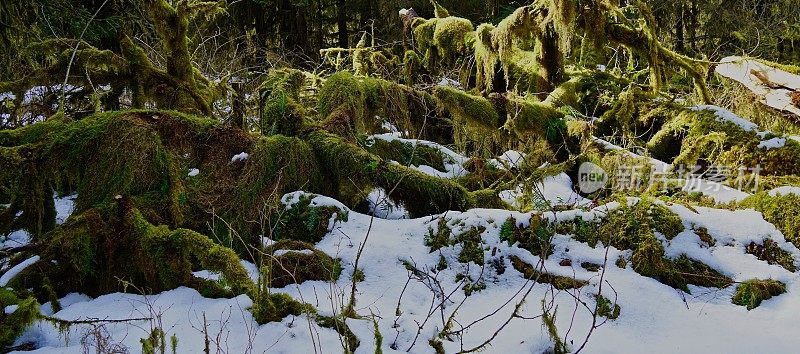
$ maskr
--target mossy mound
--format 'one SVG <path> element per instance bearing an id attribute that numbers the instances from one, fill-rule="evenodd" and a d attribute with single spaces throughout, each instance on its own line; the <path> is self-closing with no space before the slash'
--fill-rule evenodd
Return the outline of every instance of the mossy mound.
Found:
<path id="1" fill-rule="evenodd" d="M 119 198 L 115 205 L 102 208 L 93 208 L 71 218 L 66 224 L 46 235 L 47 242 L 41 252 L 41 259 L 11 280 L 10 285 L 17 289 L 34 289 L 38 298 L 48 299 L 49 295 L 43 290 L 51 286 L 57 294 L 79 292 L 94 296 L 129 290 L 128 284 L 155 292 L 186 286 L 195 288 L 207 296 L 231 296 L 237 294 L 249 293 L 253 288 L 253 284 L 235 252 L 194 231 L 183 229 L 170 230 L 165 226 L 155 226 L 149 223 L 127 198 Z M 218 282 L 195 277 L 192 272 L 201 269 L 219 272 L 223 280 Z"/>
<path id="2" fill-rule="evenodd" d="M 584 221 L 581 217 L 556 225 L 556 232 L 573 235 L 578 241 L 585 242 L 594 248 L 600 241 L 606 246 L 612 246 L 621 250 L 632 250 L 633 254 L 630 260 L 634 270 L 641 275 L 653 278 L 667 285 L 689 292 L 688 284 L 709 287 L 725 288 L 732 283 L 731 279 L 701 262 L 688 258 L 685 254 L 673 259 L 666 258 L 663 245 L 654 232 L 659 232 L 669 241 L 686 229 L 678 216 L 665 207 L 647 200 L 640 200 L 631 205 L 623 199 L 619 208 L 612 210 L 601 220 Z M 627 260 L 620 258 L 617 265 L 627 265 Z"/>
<path id="3" fill-rule="evenodd" d="M 279 240 L 294 240 L 314 244 L 320 241 L 330 231 L 329 227 L 331 223 L 342 222 L 346 222 L 348 218 L 348 212 L 335 206 L 325 205 L 316 206 L 313 202 L 315 195 L 306 194 L 302 194 L 297 202 L 289 206 L 284 212 L 279 214 L 280 218 L 276 224 L 274 239 Z"/>
<path id="4" fill-rule="evenodd" d="M 266 255 L 265 280 L 271 288 L 281 288 L 291 284 L 299 284 L 308 280 L 335 281 L 341 273 L 341 267 L 338 260 L 335 260 L 323 252 L 315 249 L 312 245 L 304 242 L 289 240 L 284 240 L 267 247 L 264 251 Z"/>
<path id="5" fill-rule="evenodd" d="M 797 217 L 796 210 L 800 210 L 800 196 L 791 193 L 772 196 L 771 193 L 764 191 L 747 198 L 738 204 L 737 208 L 751 208 L 762 213 L 764 219 L 777 227 L 783 234 L 786 239 L 797 247 L 800 247 L 800 218 Z"/>
<path id="6" fill-rule="evenodd" d="M 759 306 L 761 302 L 784 293 L 786 292 L 786 286 L 784 283 L 774 280 L 769 279 L 767 280 L 753 279 L 741 283 L 737 288 L 736 292 L 732 298 L 732 303 L 737 305 L 744 306 L 749 310 L 751 310 Z"/>
<path id="7" fill-rule="evenodd" d="M 606 298 L 601 295 L 597 295 L 595 298 L 596 300 L 596 304 L 595 313 L 599 316 L 605 317 L 612 320 L 619 318 L 621 311 L 621 307 L 617 304 L 612 302 Z"/>

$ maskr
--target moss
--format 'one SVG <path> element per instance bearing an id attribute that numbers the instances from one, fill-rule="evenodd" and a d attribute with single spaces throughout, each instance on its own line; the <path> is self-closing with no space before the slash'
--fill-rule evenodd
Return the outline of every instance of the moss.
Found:
<path id="1" fill-rule="evenodd" d="M 5 309 L 9 306 L 16 306 L 13 312 L 8 313 L 4 311 L 0 311 L 0 348 L 9 348 L 14 342 L 23 332 L 28 327 L 41 317 L 39 310 L 39 303 L 32 297 L 22 299 L 18 299 L 16 295 L 7 289 L 0 288 L 0 308 Z"/>
<path id="2" fill-rule="evenodd" d="M 581 265 L 582 268 L 586 270 L 591 272 L 595 272 L 599 271 L 602 267 L 602 265 L 589 262 L 582 262 Z"/>
<path id="3" fill-rule="evenodd" d="M 284 212 L 280 214 L 280 219 L 275 229 L 275 240 L 292 240 L 301 241 L 314 244 L 320 241 L 330 231 L 329 226 L 332 218 L 335 222 L 347 221 L 348 215 L 347 211 L 338 208 L 333 206 L 316 206 L 311 204 L 315 196 L 303 194 L 300 198 L 298 202 L 292 205 Z"/>
<path id="4" fill-rule="evenodd" d="M 404 165 L 411 165 L 415 166 L 426 165 L 432 167 L 441 172 L 446 172 L 445 164 L 445 157 L 440 150 L 421 144 L 415 144 L 398 140 L 387 141 L 380 139 L 375 139 L 373 144 L 367 150 L 372 153 L 377 155 L 386 160 L 392 160 Z"/>
<path id="5" fill-rule="evenodd" d="M 634 270 L 644 276 L 653 278 L 665 284 L 684 291 L 690 293 L 687 284 L 709 287 L 724 288 L 731 284 L 732 280 L 706 265 L 700 262 L 690 259 L 683 255 L 674 260 L 665 258 L 663 247 L 658 239 L 651 235 L 643 240 L 635 251 L 631 259 Z"/>
<path id="6" fill-rule="evenodd" d="M 565 114 L 557 110 L 548 103 L 536 102 L 518 99 L 508 99 L 507 110 L 509 115 L 509 119 L 506 124 L 509 129 L 514 131 L 519 136 L 524 136 L 528 134 L 536 134 L 540 136 L 546 137 L 549 142 L 554 144 L 561 142 L 566 134 L 566 124 L 563 119 Z"/>
<path id="7" fill-rule="evenodd" d="M 452 243 L 453 245 L 460 244 L 461 246 L 461 250 L 458 256 L 458 261 L 462 263 L 467 263 L 472 262 L 480 266 L 484 264 L 485 258 L 482 239 L 481 236 L 485 230 L 482 226 L 481 228 L 472 228 L 469 230 L 454 236 Z"/>
<path id="8" fill-rule="evenodd" d="M 532 254 L 544 258 L 549 257 L 553 252 L 553 246 L 550 242 L 554 232 L 539 214 L 532 214 L 528 227 L 523 227 L 512 217 L 508 218 L 501 227 L 500 232 L 500 240 L 506 242 L 511 246 L 518 243 L 518 247 L 528 250 Z"/>
<path id="9" fill-rule="evenodd" d="M 249 275 L 241 265 L 238 256 L 230 249 L 214 243 L 211 239 L 194 231 L 183 229 L 170 230 L 165 226 L 156 227 L 146 221 L 139 211 L 133 208 L 130 200 L 123 198 L 118 200 L 117 205 L 103 209 L 91 209 L 73 217 L 58 229 L 48 235 L 48 241 L 41 253 L 41 260 L 13 279 L 10 284 L 16 288 L 27 288 L 42 289 L 49 279 L 55 292 L 62 294 L 76 291 L 95 296 L 117 291 L 125 291 L 127 283 L 156 291 L 161 291 L 183 286 L 202 288 L 212 286 L 209 292 L 230 296 L 236 294 L 249 293 L 253 288 Z M 225 280 L 224 284 L 212 285 L 195 277 L 193 270 L 204 269 L 220 273 Z M 39 294 L 45 299 L 49 294 Z"/>
<path id="10" fill-rule="evenodd" d="M 797 218 L 793 210 L 800 210 L 800 196 L 793 194 L 787 194 L 772 196 L 767 192 L 761 192 L 747 198 L 737 205 L 738 208 L 752 208 L 762 213 L 764 219 L 777 227 L 782 233 L 786 239 L 797 247 L 800 247 L 800 218 Z"/>
<path id="11" fill-rule="evenodd" d="M 323 128 L 346 137 L 362 134 L 369 134 L 379 131 L 380 123 L 376 116 L 382 117 L 403 131 L 424 132 L 436 131 L 440 124 L 429 114 L 435 110 L 435 100 L 431 95 L 404 85 L 385 80 L 353 75 L 347 72 L 338 72 L 327 78 L 319 90 L 317 108 Z M 430 136 L 423 134 L 425 138 Z"/>
<path id="12" fill-rule="evenodd" d="M 694 232 L 700 239 L 703 242 L 708 246 L 711 247 L 715 246 L 716 242 L 714 238 L 713 238 L 705 227 L 700 227 L 696 229 L 694 229 Z"/>
<path id="13" fill-rule="evenodd" d="M 533 266 L 527 263 L 520 258 L 514 255 L 510 256 L 511 263 L 515 270 L 523 274 L 526 279 L 533 280 L 539 283 L 545 283 L 550 284 L 555 288 L 559 290 L 574 289 L 582 287 L 588 284 L 587 281 L 565 276 L 560 276 L 542 272 L 538 270 Z"/>
<path id="14" fill-rule="evenodd" d="M 304 242 L 289 240 L 282 240 L 266 248 L 264 252 L 267 255 L 264 280 L 268 283 L 270 288 L 281 288 L 291 284 L 299 284 L 309 280 L 334 281 L 338 278 L 341 272 L 341 267 L 338 262 L 323 252 L 316 249 L 310 244 Z M 279 251 L 283 253 L 279 255 L 273 255 Z"/>
<path id="15" fill-rule="evenodd" d="M 769 279 L 765 280 L 753 279 L 744 282 L 739 285 L 732 299 L 732 303 L 737 305 L 744 306 L 749 310 L 751 310 L 759 306 L 762 301 L 772 298 L 773 296 L 777 296 L 786 292 L 786 285 L 779 281 Z"/>
<path id="16" fill-rule="evenodd" d="M 308 138 L 318 157 L 333 174 L 333 184 L 352 186 L 362 191 L 378 187 L 393 191 L 389 198 L 404 204 L 412 217 L 428 216 L 451 210 L 465 210 L 475 205 L 476 201 L 475 195 L 453 181 L 440 179 L 409 168 L 383 160 L 352 144 L 343 141 L 340 137 L 319 131 L 310 134 Z M 363 196 L 358 197 L 356 203 L 361 202 Z"/>
<path id="17" fill-rule="evenodd" d="M 472 95 L 457 89 L 445 86 L 438 86 L 435 90 L 435 95 L 446 111 L 451 112 L 457 122 L 464 122 L 470 127 L 487 131 L 492 131 L 501 127 L 503 123 L 492 102 L 487 99 L 480 96 Z"/>
<path id="18" fill-rule="evenodd" d="M 596 295 L 596 306 L 595 311 L 596 315 L 600 316 L 605 317 L 611 320 L 617 319 L 620 315 L 621 311 L 621 307 L 617 304 L 612 302 L 606 298 L 601 295 Z"/>
<path id="19" fill-rule="evenodd" d="M 316 320 L 317 324 L 324 328 L 329 328 L 335 330 L 341 337 L 343 341 L 345 353 L 355 353 L 360 345 L 360 341 L 356 335 L 350 330 L 345 321 L 337 317 L 323 316 L 317 315 Z"/>
<path id="20" fill-rule="evenodd" d="M 301 303 L 295 300 L 290 295 L 279 293 L 270 293 L 263 289 L 255 298 L 251 310 L 257 323 L 262 324 L 273 322 L 278 322 L 290 315 L 298 316 L 305 313 L 313 313 L 314 309 L 309 305 Z"/>
<path id="21" fill-rule="evenodd" d="M 467 45 L 468 38 L 472 33 L 474 29 L 472 23 L 467 19 L 455 17 L 437 18 L 433 35 L 433 45 L 438 49 L 440 58 L 455 59 L 466 54 L 471 47 Z"/>
<path id="22" fill-rule="evenodd" d="M 679 216 L 662 205 L 654 204 L 649 211 L 649 216 L 654 229 L 664 235 L 669 241 L 685 230 L 682 220 Z"/>
<path id="23" fill-rule="evenodd" d="M 425 245 L 429 247 L 431 252 L 433 252 L 449 245 L 451 237 L 452 230 L 447 224 L 447 219 L 441 217 L 438 222 L 437 229 L 434 233 L 433 227 L 429 227 L 428 232 L 425 238 Z"/>
<path id="24" fill-rule="evenodd" d="M 777 264 L 792 273 L 796 271 L 795 260 L 791 252 L 784 250 L 778 246 L 776 242 L 770 239 L 764 239 L 761 245 L 753 242 L 746 246 L 745 253 L 753 255 L 760 260 L 765 261 L 769 264 Z"/>

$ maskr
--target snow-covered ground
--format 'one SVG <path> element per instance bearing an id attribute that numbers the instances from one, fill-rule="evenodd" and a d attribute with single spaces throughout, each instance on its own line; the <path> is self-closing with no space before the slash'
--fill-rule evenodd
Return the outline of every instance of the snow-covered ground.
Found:
<path id="1" fill-rule="evenodd" d="M 613 264 L 617 257 L 629 253 L 599 245 L 593 248 L 566 235 L 554 236 L 555 251 L 543 264 L 547 272 L 586 280 L 590 284 L 578 290 L 555 291 L 550 285 L 529 282 L 510 265 L 509 256 L 516 256 L 533 265 L 541 260 L 529 252 L 500 240 L 500 227 L 510 215 L 524 225 L 532 214 L 498 210 L 479 209 L 414 219 L 385 220 L 349 211 L 348 222 L 331 223 L 331 231 L 316 247 L 343 262 L 343 274 L 335 284 L 315 280 L 275 290 L 313 304 L 324 315 L 338 314 L 349 296 L 350 278 L 360 244 L 367 242 L 358 267 L 364 272 L 364 280 L 358 283 L 356 309 L 363 319 L 346 321 L 361 342 L 358 353 L 374 353 L 376 340 L 375 319 L 383 352 L 433 353 L 428 342 L 450 324 L 451 340 L 442 341 L 447 353 L 472 348 L 496 335 L 486 353 L 541 352 L 553 344 L 540 318 L 543 300 L 558 306 L 555 322 L 560 334 L 576 350 L 592 328 L 592 316 L 576 299 L 592 308 L 598 291 L 621 306 L 621 315 L 594 330 L 584 351 L 590 353 L 703 353 L 795 352 L 800 340 L 794 329 L 800 306 L 800 282 L 797 275 L 777 265 L 770 265 L 744 252 L 746 244 L 770 239 L 797 258 L 800 251 L 785 241 L 783 235 L 757 212 L 666 205 L 682 219 L 686 230 L 670 241 L 659 235 L 668 256 L 684 254 L 708 264 L 736 281 L 772 278 L 787 283 L 787 293 L 766 301 L 751 311 L 730 302 L 735 285 L 721 290 L 690 286 L 690 295 L 633 272 L 629 264 L 624 270 Z M 168 338 L 174 334 L 178 339 L 178 353 L 203 351 L 203 315 L 208 325 L 212 353 L 221 342 L 223 352 L 236 353 L 257 352 L 284 353 L 335 352 L 342 350 L 337 332 L 322 328 L 304 316 L 290 316 L 280 322 L 257 326 L 247 309 L 253 302 L 245 295 L 230 299 L 205 299 L 192 289 L 182 288 L 153 295 L 112 294 L 93 299 L 76 294 L 68 296 L 55 316 L 64 319 L 126 319 L 159 316 Z M 430 253 L 424 237 L 438 230 L 440 218 L 457 234 L 475 227 L 486 228 L 481 237 L 486 266 L 459 262 L 460 244 Z M 65 335 L 48 323 L 41 322 L 28 329 L 20 341 L 33 341 L 41 346 L 39 353 L 81 353 L 81 339 L 91 326 L 75 326 Z M 152 323 L 148 320 L 105 325 L 110 337 L 137 353 L 141 347 L 139 339 L 148 336 Z M 548 220 L 592 219 L 618 207 L 617 202 L 587 210 L 572 210 L 541 214 Z M 703 243 L 691 229 L 705 227 L 716 241 L 714 247 Z M 487 286 L 467 297 L 462 289 L 466 280 Z M 597 272 L 588 271 L 579 266 L 583 261 L 607 265 Z M 345 207 L 332 199 L 318 196 L 312 204 Z M 520 302 L 520 313 L 498 332 Z M 282 198 L 287 205 L 299 199 L 299 192 Z M 446 261 L 447 268 L 437 272 L 437 265 Z M 784 188 L 775 193 L 790 193 L 796 190 Z"/>

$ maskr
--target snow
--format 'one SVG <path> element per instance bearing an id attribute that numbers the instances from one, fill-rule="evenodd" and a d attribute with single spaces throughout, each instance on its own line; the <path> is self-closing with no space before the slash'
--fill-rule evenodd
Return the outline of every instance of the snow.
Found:
<path id="1" fill-rule="evenodd" d="M 797 196 L 800 196 L 800 187 L 792 186 L 782 186 L 784 187 L 780 187 L 770 190 L 768 193 L 769 195 L 774 197 L 776 196 L 793 194 Z"/>
<path id="2" fill-rule="evenodd" d="M 370 214 L 383 219 L 405 219 L 410 218 L 409 213 L 401 203 L 397 203 L 386 197 L 386 191 L 382 188 L 377 188 L 372 190 L 367 197 L 367 201 L 369 204 L 369 210 Z"/>
<path id="3" fill-rule="evenodd" d="M 738 202 L 744 200 L 751 195 L 748 193 L 720 183 L 700 178 L 692 178 L 688 180 L 682 180 L 683 184 L 682 190 L 688 192 L 700 192 L 704 195 L 711 197 L 716 203 L 723 203 Z"/>
<path id="4" fill-rule="evenodd" d="M 56 223 L 59 225 L 63 224 L 70 216 L 74 210 L 75 206 L 75 201 L 77 198 L 77 194 L 67 195 L 69 196 L 60 197 L 54 194 L 54 201 L 56 212 Z"/>
<path id="5" fill-rule="evenodd" d="M 285 255 L 290 253 L 294 253 L 306 255 L 313 255 L 313 251 L 311 250 L 306 249 L 302 250 L 277 250 L 273 252 L 273 256 L 277 257 Z"/>
<path id="6" fill-rule="evenodd" d="M 730 122 L 738 126 L 743 130 L 748 131 L 758 131 L 758 127 L 756 124 L 742 118 L 730 111 L 718 106 L 712 105 L 701 105 L 697 106 L 691 107 L 692 110 L 697 111 L 702 111 L 706 110 L 713 111 L 718 121 L 723 122 Z"/>
<path id="7" fill-rule="evenodd" d="M 742 84 L 759 97 L 760 101 L 764 104 L 775 109 L 800 115 L 800 108 L 792 104 L 790 96 L 791 90 L 800 90 L 800 76 L 789 73 L 782 70 L 770 67 L 757 61 L 736 56 L 732 56 L 721 59 L 721 64 L 716 67 L 715 71 L 722 76 L 738 82 Z M 763 84 L 752 72 L 762 72 L 770 81 L 786 88 L 771 88 Z"/>
<path id="8" fill-rule="evenodd" d="M 602 276 L 579 267 L 580 262 L 611 263 L 620 255 L 629 255 L 629 251 L 590 246 L 565 235 L 554 236 L 554 252 L 543 264 L 547 272 L 584 279 L 590 284 L 580 290 L 555 291 L 548 285 L 529 283 L 509 265 L 508 256 L 515 255 L 534 265 L 541 260 L 537 256 L 499 239 L 500 227 L 511 215 L 525 227 L 532 214 L 500 210 L 478 209 L 414 219 L 383 220 L 348 210 L 349 220 L 338 225 L 315 247 L 342 260 L 343 276 L 335 282 L 312 281 L 271 291 L 290 295 L 313 304 L 323 316 L 338 313 L 344 301 L 340 294 L 349 294 L 350 276 L 360 244 L 367 242 L 358 264 L 366 276 L 358 285 L 356 310 L 366 318 L 346 322 L 362 342 L 356 353 L 374 352 L 373 317 L 377 322 L 385 352 L 432 353 L 427 340 L 436 337 L 452 315 L 452 330 L 464 329 L 464 335 L 443 343 L 446 352 L 453 352 L 479 344 L 490 337 L 512 313 L 516 304 L 524 301 L 519 314 L 532 319 L 514 318 L 496 337 L 486 352 L 543 352 L 553 344 L 537 315 L 541 312 L 542 300 L 558 306 L 556 324 L 573 348 L 581 343 L 592 325 L 592 317 L 574 297 L 594 307 L 593 296 L 599 292 L 621 305 L 621 317 L 595 329 L 584 351 L 592 353 L 644 352 L 653 353 L 692 352 L 794 352 L 800 342 L 795 333 L 796 314 L 800 311 L 800 277 L 776 265 L 771 265 L 743 252 L 746 244 L 771 239 L 798 258 L 800 251 L 786 241 L 782 234 L 754 210 L 731 210 L 663 204 L 682 218 L 686 230 L 669 242 L 659 235 L 669 257 L 677 257 L 683 254 L 706 263 L 738 281 L 754 278 L 771 278 L 786 282 L 788 293 L 765 301 L 752 312 L 729 302 L 735 286 L 719 290 L 692 286 L 690 295 L 635 273 L 629 266 L 623 270 L 609 263 Z M 96 318 L 114 319 L 148 317 L 154 312 L 160 313 L 167 338 L 175 334 L 179 340 L 178 352 L 203 352 L 202 315 L 209 319 L 209 334 L 223 333 L 227 352 L 246 353 L 251 342 L 256 351 L 299 353 L 314 351 L 336 352 L 341 349 L 337 334 L 301 317 L 290 316 L 278 323 L 256 325 L 247 309 L 253 302 L 245 295 L 230 299 L 206 299 L 193 289 L 181 288 L 149 296 L 116 293 L 67 305 L 54 316 L 65 319 Z M 482 236 L 485 259 L 495 259 L 506 268 L 500 275 L 493 268 L 457 262 L 461 245 L 450 246 L 431 253 L 423 239 L 430 231 L 436 232 L 442 217 L 454 235 L 478 226 L 486 229 Z M 40 353 L 80 353 L 80 338 L 90 327 L 73 325 L 67 342 L 51 324 L 43 321 L 28 329 L 18 342 L 34 341 Z M 151 325 L 147 321 L 106 325 L 111 337 L 137 352 Z M 569 220 L 579 216 L 589 221 L 619 207 L 616 202 L 585 210 L 577 209 L 539 214 L 547 220 Z M 486 289 L 465 296 L 458 273 L 486 283 Z M 691 229 L 705 227 L 716 241 L 715 246 L 704 245 Z M 548 188 L 568 188 L 565 177 L 560 175 L 543 184 Z M 312 204 L 344 206 L 330 198 L 315 195 Z M 287 206 L 297 201 L 303 192 L 295 192 L 281 198 Z M 416 278 L 405 268 L 404 261 L 413 264 L 425 277 Z M 435 271 L 441 255 L 449 263 L 446 270 Z M 571 259 L 573 266 L 558 265 L 561 259 Z M 628 198 L 628 204 L 637 203 L 637 198 Z"/>
<path id="9" fill-rule="evenodd" d="M 502 168 L 520 168 L 524 161 L 526 155 L 520 151 L 512 150 L 508 150 L 501 155 L 495 159 L 489 160 L 489 164 L 490 163 L 497 167 Z"/>
<path id="10" fill-rule="evenodd" d="M 245 152 L 240 152 L 242 153 L 233 156 L 231 160 L 232 164 L 234 162 L 244 161 L 248 159 L 249 158 L 249 154 Z"/>
<path id="11" fill-rule="evenodd" d="M 38 256 L 33 256 L 18 264 L 13 267 L 4 273 L 0 278 L 0 287 L 6 286 L 15 276 L 21 272 L 26 268 L 31 265 L 39 261 L 40 257 Z"/>
<path id="12" fill-rule="evenodd" d="M 781 148 L 785 146 L 786 142 L 786 138 L 781 138 L 777 137 L 768 140 L 762 141 L 759 143 L 758 148 L 763 149 L 767 149 L 767 150 L 775 148 Z"/>
<path id="13" fill-rule="evenodd" d="M 199 175 L 200 172 L 199 169 L 195 168 L 193 168 L 189 171 L 188 176 L 190 177 L 194 177 L 198 175 Z"/>
<path id="14" fill-rule="evenodd" d="M 178 353 L 202 353 L 204 348 L 204 316 L 207 321 L 211 352 L 245 353 L 250 352 L 289 353 L 304 353 L 318 351 L 322 348 L 341 348 L 338 334 L 330 329 L 320 327 L 313 321 L 304 316 L 297 317 L 291 316 L 280 322 L 263 325 L 258 325 L 248 310 L 253 301 L 244 295 L 229 299 L 204 299 L 197 291 L 187 288 L 179 288 L 151 296 L 118 293 L 102 296 L 93 300 L 72 304 L 55 314 L 57 318 L 72 320 L 95 318 L 104 319 L 134 319 L 160 316 L 160 321 L 141 320 L 124 323 L 105 324 L 105 328 L 114 341 L 123 345 L 133 352 L 139 352 L 142 346 L 139 340 L 148 336 L 151 326 L 157 326 L 159 321 L 166 334 L 168 346 L 172 335 L 178 337 Z M 72 326 L 66 333 L 60 333 L 58 329 L 46 321 L 41 321 L 27 330 L 19 342 L 33 341 L 39 348 L 34 353 L 83 353 L 80 339 L 89 332 L 90 327 L 85 325 Z"/>

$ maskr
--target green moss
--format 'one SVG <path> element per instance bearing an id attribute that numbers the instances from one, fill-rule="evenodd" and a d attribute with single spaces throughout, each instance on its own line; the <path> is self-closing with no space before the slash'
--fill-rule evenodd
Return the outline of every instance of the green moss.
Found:
<path id="1" fill-rule="evenodd" d="M 480 266 L 484 264 L 485 258 L 481 234 L 486 230 L 482 228 L 473 228 L 457 235 L 452 239 L 452 244 L 457 245 L 455 244 L 461 245 L 461 250 L 458 256 L 458 261 L 462 263 L 467 263 L 472 262 Z"/>
<path id="2" fill-rule="evenodd" d="M 518 99 L 508 99 L 507 109 L 510 120 L 505 124 L 519 136 L 524 136 L 527 134 L 536 134 L 540 136 L 546 137 L 549 142 L 554 143 L 560 142 L 566 134 L 566 124 L 563 119 L 565 114 L 557 110 L 551 104 Z"/>
<path id="3" fill-rule="evenodd" d="M 786 239 L 797 247 L 800 247 L 800 219 L 793 210 L 800 210 L 800 196 L 793 194 L 787 194 L 772 196 L 767 192 L 761 192 L 747 198 L 737 205 L 738 208 L 752 208 L 762 213 L 766 221 L 770 222 L 780 230 Z"/>
<path id="4" fill-rule="evenodd" d="M 749 310 L 751 310 L 759 306 L 762 301 L 772 298 L 773 296 L 777 296 L 786 292 L 786 285 L 779 281 L 769 279 L 767 280 L 754 279 L 743 282 L 739 285 L 732 299 L 732 303 L 737 305 L 744 306 Z"/>
<path id="5" fill-rule="evenodd" d="M 447 219 L 441 217 L 438 222 L 437 229 L 434 233 L 433 227 L 429 227 L 428 232 L 425 238 L 425 245 L 429 247 L 431 253 L 442 248 L 450 245 L 452 230 L 447 224 Z"/>
<path id="6" fill-rule="evenodd" d="M 257 323 L 262 324 L 273 322 L 278 322 L 290 315 L 298 316 L 302 314 L 310 314 L 314 313 L 314 309 L 309 305 L 301 303 L 295 300 L 290 296 L 286 294 L 269 293 L 267 290 L 263 290 L 255 297 L 251 311 Z"/>
<path id="7" fill-rule="evenodd" d="M 533 266 L 527 263 L 520 258 L 512 255 L 510 258 L 512 266 L 527 279 L 536 281 L 538 283 L 545 283 L 550 284 L 555 288 L 559 290 L 574 289 L 582 287 L 588 284 L 587 281 L 571 277 L 554 275 L 549 273 L 545 273 L 538 270 Z"/>
<path id="8" fill-rule="evenodd" d="M 435 90 L 435 94 L 444 109 L 452 114 L 456 121 L 466 123 L 470 127 L 490 132 L 501 127 L 503 123 L 492 102 L 483 97 L 469 94 L 463 91 L 453 88 L 445 86 L 437 86 Z"/>
<path id="9" fill-rule="evenodd" d="M 305 194 L 300 197 L 298 202 L 292 205 L 282 213 L 275 231 L 275 240 L 293 240 L 306 242 L 312 244 L 319 242 L 329 231 L 328 226 L 333 217 L 335 222 L 347 222 L 348 212 L 333 206 L 316 206 L 311 204 L 315 196 Z"/>
<path id="10" fill-rule="evenodd" d="M 596 295 L 596 304 L 595 313 L 599 316 L 605 317 L 611 320 L 617 319 L 620 316 L 621 308 L 618 304 L 612 302 L 606 298 L 601 295 Z"/>
<path id="11" fill-rule="evenodd" d="M 472 23 L 467 19 L 455 17 L 447 17 L 437 19 L 433 35 L 433 40 L 432 44 L 438 49 L 440 58 L 455 59 L 468 53 L 471 48 L 467 43 L 474 30 Z"/>
<path id="12" fill-rule="evenodd" d="M 500 231 L 500 240 L 507 242 L 510 246 L 518 243 L 518 247 L 528 250 L 532 254 L 544 258 L 546 258 L 553 253 L 553 247 L 550 242 L 553 235 L 553 231 L 542 218 L 539 214 L 532 214 L 528 227 L 521 227 L 513 217 L 509 217 L 502 225 Z"/>
<path id="13" fill-rule="evenodd" d="M 344 349 L 343 347 L 345 353 L 355 353 L 360 345 L 360 341 L 356 335 L 350 330 L 345 321 L 337 317 L 325 316 L 317 315 L 316 320 L 317 324 L 324 328 L 329 328 L 335 330 L 341 337 L 343 341 Z"/>
<path id="14" fill-rule="evenodd" d="M 415 166 L 426 165 L 434 168 L 439 171 L 444 172 L 446 171 L 444 164 L 445 157 L 440 150 L 421 144 L 414 144 L 397 140 L 388 141 L 380 139 L 375 139 L 373 144 L 366 149 L 372 153 L 377 155 L 386 160 L 392 160 L 404 165 L 411 165 Z"/>
<path id="15" fill-rule="evenodd" d="M 7 289 L 0 288 L 0 308 L 6 309 L 9 306 L 16 305 L 16 309 L 9 314 L 4 311 L 0 311 L 0 348 L 6 348 L 12 345 L 16 338 L 20 336 L 26 328 L 32 324 L 41 317 L 39 310 L 39 304 L 34 297 L 30 297 L 23 299 L 18 299 L 16 295 Z"/>
<path id="16" fill-rule="evenodd" d="M 689 293 L 688 284 L 710 287 L 723 288 L 731 284 L 732 280 L 706 265 L 700 262 L 690 259 L 684 255 L 674 260 L 665 258 L 663 247 L 658 239 L 651 235 L 643 240 L 641 242 L 631 258 L 633 269 L 641 275 L 653 278 L 665 284 Z"/>
<path id="17" fill-rule="evenodd" d="M 711 247 L 715 246 L 716 242 L 714 238 L 713 238 L 705 227 L 700 227 L 696 229 L 694 229 L 694 232 L 700 239 L 703 242 L 708 246 Z"/>
<path id="18" fill-rule="evenodd" d="M 266 256 L 263 279 L 268 282 L 270 288 L 281 288 L 291 284 L 299 284 L 309 280 L 334 281 L 338 278 L 341 272 L 341 267 L 338 262 L 323 252 L 316 249 L 310 244 L 303 242 L 291 240 L 282 240 L 264 249 Z M 281 255 L 273 255 L 278 251 L 283 251 Z"/>
<path id="19" fill-rule="evenodd" d="M 214 243 L 211 239 L 194 231 L 183 229 L 170 230 L 165 226 L 156 227 L 146 221 L 139 211 L 132 208 L 130 200 L 123 198 L 118 201 L 116 206 L 103 209 L 91 209 L 73 217 L 61 227 L 49 235 L 37 266 L 30 267 L 13 279 L 10 284 L 16 288 L 27 288 L 42 289 L 49 279 L 56 293 L 81 292 L 95 296 L 117 291 L 124 291 L 128 283 L 155 291 L 161 291 L 181 286 L 195 287 L 211 293 L 230 296 L 236 294 L 249 293 L 253 288 L 249 275 L 241 265 L 238 256 L 230 249 Z M 193 270 L 204 269 L 219 272 L 225 280 L 224 284 L 213 285 L 194 277 Z M 39 294 L 46 299 L 49 294 Z M 210 285 L 213 289 L 204 289 Z"/>

